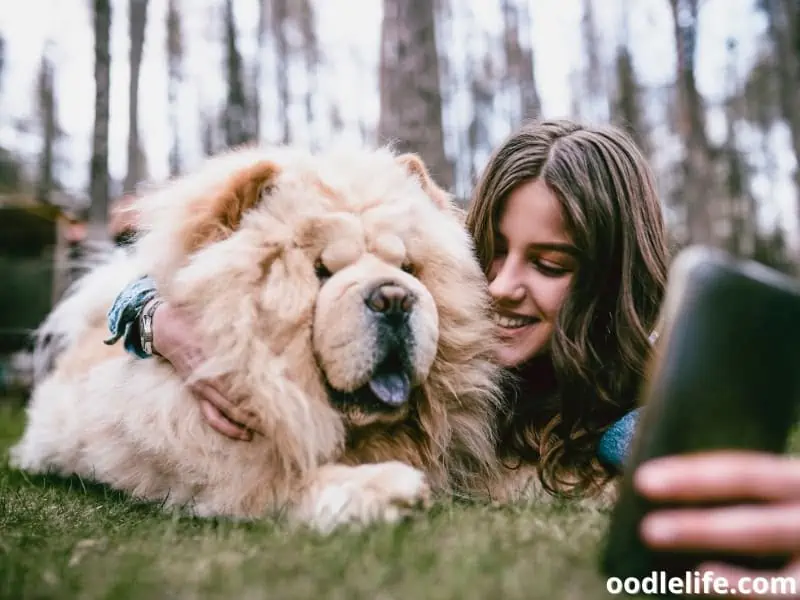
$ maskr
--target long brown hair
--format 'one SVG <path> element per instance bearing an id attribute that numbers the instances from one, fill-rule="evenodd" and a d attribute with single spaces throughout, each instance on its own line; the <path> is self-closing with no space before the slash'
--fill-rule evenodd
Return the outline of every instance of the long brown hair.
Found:
<path id="1" fill-rule="evenodd" d="M 480 261 L 487 273 L 494 254 L 495 231 L 509 193 L 522 184 L 540 177 L 559 199 L 571 238 L 581 257 L 567 298 L 559 313 L 548 356 L 517 368 L 517 384 L 508 394 L 505 415 L 501 421 L 499 453 L 504 460 L 536 462 L 542 484 L 551 492 L 567 495 L 588 493 L 610 476 L 596 458 L 596 446 L 604 430 L 634 406 L 650 346 L 648 338 L 655 325 L 665 286 L 668 260 L 667 237 L 653 175 L 644 155 L 626 133 L 614 127 L 582 125 L 569 120 L 530 122 L 508 137 L 492 156 L 474 192 L 467 219 Z"/>

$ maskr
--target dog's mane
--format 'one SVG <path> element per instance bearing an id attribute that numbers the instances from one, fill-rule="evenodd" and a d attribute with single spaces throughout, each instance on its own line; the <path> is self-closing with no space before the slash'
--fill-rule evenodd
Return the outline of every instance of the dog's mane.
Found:
<path id="1" fill-rule="evenodd" d="M 400 460 L 424 469 L 435 488 L 456 492 L 487 492 L 497 472 L 494 426 L 500 398 L 500 370 L 492 361 L 494 332 L 490 319 L 475 317 L 488 314 L 489 305 L 485 279 L 476 262 L 445 276 L 428 288 L 434 296 L 439 314 L 438 350 L 427 380 L 414 392 L 417 396 L 411 404 L 417 408 L 408 420 L 392 425 L 381 424 L 348 431 L 343 460 L 354 463 Z M 143 262 L 154 267 L 151 274 L 163 287 L 171 286 L 173 274 L 184 267 L 195 251 L 223 240 L 237 229 L 243 214 L 258 204 L 284 154 L 280 151 L 241 150 L 212 160 L 195 175 L 184 178 L 149 196 L 142 205 L 145 234 L 138 252 L 144 256 Z M 443 218 L 459 222 L 459 213 L 451 197 L 432 182 L 419 161 L 405 160 L 410 175 L 419 177 L 422 187 L 441 210 Z M 298 458 L 301 471 L 315 460 L 313 456 Z M 229 354 L 245 356 L 243 344 L 237 344 L 237 351 Z M 253 307 L 243 305 L 243 314 L 253 314 Z M 267 268 L 267 262 L 253 267 L 255 271 Z M 464 231 L 463 244 L 469 244 L 469 236 Z M 320 393 L 320 386 L 313 384 L 314 394 Z M 255 386 L 259 378 L 247 378 Z M 278 248 L 271 261 L 282 251 Z M 273 357 L 280 364 L 286 360 Z"/>

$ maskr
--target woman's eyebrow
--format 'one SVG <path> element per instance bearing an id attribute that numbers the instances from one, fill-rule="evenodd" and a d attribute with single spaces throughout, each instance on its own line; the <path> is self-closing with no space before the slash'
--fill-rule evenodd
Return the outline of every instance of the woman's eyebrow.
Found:
<path id="1" fill-rule="evenodd" d="M 541 243 L 532 243 L 528 244 L 528 248 L 540 251 L 555 251 L 577 256 L 578 252 L 577 248 L 571 244 L 563 242 L 543 242 Z"/>

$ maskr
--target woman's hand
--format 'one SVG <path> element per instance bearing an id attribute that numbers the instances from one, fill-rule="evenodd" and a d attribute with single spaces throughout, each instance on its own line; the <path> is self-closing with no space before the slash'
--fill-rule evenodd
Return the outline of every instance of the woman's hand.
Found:
<path id="1" fill-rule="evenodd" d="M 642 520 L 641 531 L 643 541 L 653 549 L 680 551 L 715 551 L 752 556 L 787 555 L 794 557 L 781 573 L 754 571 L 726 564 L 703 564 L 700 569 L 727 579 L 730 586 L 743 577 L 794 576 L 800 594 L 800 459 L 758 452 L 720 451 L 658 458 L 641 465 L 634 475 L 635 486 L 642 495 L 653 500 L 688 504 L 686 508 L 673 508 L 654 511 Z M 702 508 L 688 505 L 714 501 L 732 503 L 728 507 Z"/>
<path id="2" fill-rule="evenodd" d="M 217 431 L 233 439 L 248 441 L 252 439 L 253 431 L 258 431 L 258 422 L 253 414 L 243 409 L 230 400 L 231 394 L 224 377 L 209 379 L 191 379 L 194 370 L 204 362 L 205 358 L 202 349 L 196 344 L 196 337 L 191 334 L 191 323 L 180 311 L 167 302 L 163 302 L 155 310 L 153 317 L 153 350 L 169 362 L 180 376 L 187 382 L 190 390 L 199 401 L 202 413 L 209 425 Z"/>

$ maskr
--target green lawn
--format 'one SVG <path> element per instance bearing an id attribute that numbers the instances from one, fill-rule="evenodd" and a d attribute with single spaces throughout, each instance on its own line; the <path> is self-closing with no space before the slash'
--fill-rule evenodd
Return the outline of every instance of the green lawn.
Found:
<path id="1" fill-rule="evenodd" d="M 109 599 L 202 598 L 253 599 L 259 598 L 336 599 L 508 599 L 606 598 L 604 579 L 595 570 L 597 548 L 607 517 L 601 513 L 564 506 L 516 508 L 452 505 L 436 507 L 433 512 L 395 527 L 376 527 L 360 532 L 341 532 L 326 538 L 306 532 L 290 531 L 274 523 L 240 524 L 164 515 L 153 507 L 134 504 L 98 486 L 52 478 L 28 478 L 7 468 L 7 448 L 19 437 L 24 423 L 21 409 L 0 401 L 0 598 L 54 598 Z"/>
<path id="2" fill-rule="evenodd" d="M 227 599 L 286 598 L 327 600 L 378 599 L 579 599 L 607 598 L 604 579 L 596 572 L 597 552 L 608 515 L 574 506 L 537 506 L 508 508 L 456 505 L 439 506 L 429 513 L 397 527 L 377 527 L 361 532 L 342 532 L 326 538 L 306 532 L 293 532 L 269 522 L 243 524 L 169 516 L 152 507 L 134 504 L 105 489 L 73 479 L 28 478 L 7 468 L 7 449 L 22 432 L 23 414 L 19 407 L 0 401 L 0 598 L 73 598 L 90 599 L 223 598 Z"/>

